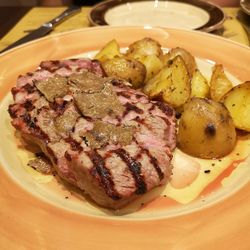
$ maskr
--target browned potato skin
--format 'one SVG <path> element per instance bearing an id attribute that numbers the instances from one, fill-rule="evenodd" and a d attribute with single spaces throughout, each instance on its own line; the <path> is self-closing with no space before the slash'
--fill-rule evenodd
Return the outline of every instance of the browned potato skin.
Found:
<path id="1" fill-rule="evenodd" d="M 102 66 L 107 76 L 113 76 L 121 78 L 129 82 L 133 85 L 134 88 L 140 88 L 143 83 L 146 76 L 146 69 L 144 65 L 140 62 L 134 59 L 127 58 L 123 57 L 119 57 L 104 61 L 102 65 Z"/>
<path id="2" fill-rule="evenodd" d="M 120 49 L 119 45 L 115 39 L 114 39 L 109 42 L 95 55 L 95 59 L 100 60 L 98 61 L 103 62 L 107 60 L 107 59 L 111 59 L 117 57 L 122 57 L 122 54 L 120 53 Z"/>
<path id="3" fill-rule="evenodd" d="M 161 57 L 164 65 L 168 64 L 169 61 L 174 59 L 177 56 L 181 56 L 185 63 L 189 73 L 190 77 L 192 77 L 197 67 L 194 56 L 191 54 L 186 50 L 183 48 L 178 47 L 171 49 L 169 52 Z"/>
<path id="4" fill-rule="evenodd" d="M 143 90 L 150 98 L 155 99 L 161 100 L 169 104 L 175 108 L 179 108 L 188 100 L 190 96 L 191 90 L 190 78 L 184 61 L 181 56 L 176 56 L 170 63 L 161 69 L 161 71 L 148 81 L 145 86 Z"/>
<path id="5" fill-rule="evenodd" d="M 207 99 L 194 97 L 189 102 L 184 105 L 184 111 L 180 119 L 177 140 L 178 147 L 183 151 L 188 154 L 196 157 L 209 159 L 218 158 L 225 156 L 231 152 L 235 146 L 236 142 L 236 131 L 231 117 L 227 109 L 223 104 Z"/>
<path id="6" fill-rule="evenodd" d="M 139 59 L 143 57 L 144 56 L 157 55 L 155 56 L 159 57 L 163 55 L 163 50 L 162 52 L 161 46 L 157 41 L 151 38 L 144 38 L 142 39 L 137 41 L 129 45 L 128 52 L 127 50 L 126 56 L 131 57 L 129 58 Z"/>
<path id="7" fill-rule="evenodd" d="M 156 75 L 162 68 L 163 66 L 162 62 L 159 57 L 158 57 L 155 55 L 147 55 L 149 56 L 144 56 L 139 59 L 138 60 L 145 65 L 147 73 L 146 75 L 145 82 L 149 81 L 152 77 Z"/>
<path id="8" fill-rule="evenodd" d="M 234 122 L 236 128 L 250 132 L 250 81 L 247 81 L 234 87 L 224 96 L 222 100 L 225 106 L 226 106 L 230 113 Z"/>

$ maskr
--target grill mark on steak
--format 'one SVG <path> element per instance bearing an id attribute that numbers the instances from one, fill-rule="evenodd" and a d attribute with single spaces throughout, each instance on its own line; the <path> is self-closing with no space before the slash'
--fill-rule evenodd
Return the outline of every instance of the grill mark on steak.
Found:
<path id="1" fill-rule="evenodd" d="M 47 134 L 42 131 L 35 123 L 32 119 L 30 115 L 31 114 L 25 113 L 21 115 L 20 116 L 20 117 L 16 119 L 17 123 L 11 123 L 18 129 L 22 129 L 25 125 L 26 124 L 29 130 L 29 132 L 31 135 L 36 137 L 40 139 L 45 141 L 45 143 L 47 143 L 51 140 L 50 139 Z"/>
<path id="2" fill-rule="evenodd" d="M 85 58 L 79 58 L 81 59 L 76 59 L 56 60 L 47 61 L 41 62 L 40 67 L 41 69 L 46 70 L 51 73 L 58 73 L 57 71 L 61 69 L 64 69 L 68 71 L 80 72 L 83 70 L 87 70 L 92 72 L 100 76 L 104 76 L 105 74 L 104 70 L 101 68 L 100 63 L 99 61 Z"/>
<path id="3" fill-rule="evenodd" d="M 68 161 L 72 161 L 71 155 L 67 152 L 69 151 L 66 151 L 64 155 L 64 156 Z"/>
<path id="4" fill-rule="evenodd" d="M 141 163 L 132 158 L 125 149 L 120 148 L 114 151 L 126 164 L 131 172 L 133 177 L 135 181 L 136 187 L 137 187 L 136 194 L 143 194 L 147 191 L 147 187 L 143 177 L 141 173 Z"/>
<path id="5" fill-rule="evenodd" d="M 170 106 L 164 104 L 164 103 L 158 101 L 157 100 L 154 104 L 165 114 L 168 116 L 172 116 L 173 114 L 173 109 L 169 107 Z"/>
<path id="6" fill-rule="evenodd" d="M 68 137 L 64 139 L 66 142 L 70 144 L 72 151 L 76 151 L 81 152 L 83 149 L 81 145 L 79 144 L 81 143 L 79 143 L 71 137 Z"/>
<path id="7" fill-rule="evenodd" d="M 137 113 L 138 114 L 143 114 L 143 110 L 139 108 L 135 105 L 132 104 L 128 102 L 124 105 L 125 107 L 125 111 L 123 113 L 123 117 L 124 117 L 131 111 L 133 111 Z"/>
<path id="8" fill-rule="evenodd" d="M 30 94 L 36 91 L 37 91 L 35 87 L 29 84 L 27 84 L 23 86 L 24 91 L 25 90 Z"/>
<path id="9" fill-rule="evenodd" d="M 111 82 L 113 86 L 118 86 L 116 87 L 123 86 L 124 88 L 124 81 L 120 79 L 113 79 L 109 82 Z"/>
<path id="10" fill-rule="evenodd" d="M 14 98 L 15 98 L 17 94 L 22 93 L 27 95 L 31 94 L 35 92 L 37 92 L 36 88 L 31 85 L 28 83 L 21 87 L 13 87 L 11 90 L 11 92 Z"/>
<path id="11" fill-rule="evenodd" d="M 50 103 L 49 104 L 50 108 L 54 110 L 58 115 L 62 115 L 64 112 L 66 108 L 66 106 L 68 102 L 64 100 L 61 98 L 59 99 L 58 97 L 54 102 Z"/>
<path id="12" fill-rule="evenodd" d="M 145 153 L 148 157 L 150 162 L 153 166 L 157 173 L 160 181 L 161 180 L 164 178 L 164 174 L 161 169 L 157 160 L 150 152 L 147 148 L 142 148 L 140 152 L 136 157 L 136 159 L 141 158 L 142 154 Z M 135 138 L 134 137 L 135 143 L 139 145 L 139 144 Z M 144 124 L 142 119 L 137 122 L 142 122 L 140 123 Z"/>
<path id="13" fill-rule="evenodd" d="M 32 131 L 34 132 L 32 133 L 41 139 L 45 139 L 48 143 L 49 142 L 49 138 L 47 134 L 46 134 L 38 127 L 36 125 L 31 119 L 30 115 L 26 113 L 27 114 L 25 114 L 21 116 L 22 120 L 23 121 L 24 121 L 31 130 Z"/>
<path id="14" fill-rule="evenodd" d="M 33 102 L 30 100 L 26 100 L 26 102 L 22 104 L 24 108 L 28 111 L 32 111 L 35 107 L 33 106 Z"/>
<path id="15" fill-rule="evenodd" d="M 11 92 L 13 96 L 14 98 L 15 96 L 20 90 L 20 88 L 14 87 L 11 89 Z"/>
<path id="16" fill-rule="evenodd" d="M 60 61 L 58 60 L 54 60 L 52 61 L 47 61 L 41 62 L 40 66 L 41 68 L 46 70 L 52 73 L 54 73 L 60 66 Z"/>
<path id="17" fill-rule="evenodd" d="M 73 60 L 58 61 L 60 60 L 53 60 L 51 61 L 47 61 L 41 62 L 40 67 L 42 69 L 44 69 L 50 72 L 50 73 L 54 73 L 58 70 L 62 68 L 64 68 L 70 71 L 71 69 L 70 65 L 69 65 L 66 63 Z M 77 59 L 75 62 L 77 63 Z"/>
<path id="18" fill-rule="evenodd" d="M 31 114 L 26 113 L 22 115 L 21 116 L 22 120 L 28 125 L 28 127 L 35 129 L 37 127 L 33 120 L 32 119 L 30 115 Z"/>
<path id="19" fill-rule="evenodd" d="M 136 99 L 139 99 L 145 97 L 144 95 L 140 94 L 135 94 Z"/>
<path id="20" fill-rule="evenodd" d="M 130 98 L 130 95 L 126 92 L 121 91 L 116 93 L 118 96 L 122 96 L 128 99 Z"/>
<path id="21" fill-rule="evenodd" d="M 106 168 L 104 159 L 102 157 L 100 154 L 98 154 L 97 150 L 93 150 L 90 152 L 86 152 L 92 161 L 94 166 L 91 170 L 91 172 L 92 176 L 96 177 L 97 176 L 100 182 L 99 183 L 101 184 L 105 191 L 108 196 L 114 200 L 118 200 L 121 198 L 117 192 L 114 187 L 114 183 L 111 174 L 107 168 Z"/>
<path id="22" fill-rule="evenodd" d="M 153 166 L 157 173 L 159 177 L 159 180 L 162 180 L 164 178 L 164 174 L 159 166 L 159 164 L 157 160 L 154 156 L 153 157 L 148 149 L 143 149 L 143 152 L 145 152 L 149 158 L 150 160 L 150 162 Z"/>
<path id="23" fill-rule="evenodd" d="M 8 108 L 8 111 L 11 117 L 12 118 L 14 118 L 12 119 L 19 117 L 17 115 L 19 111 L 18 109 L 15 109 L 17 105 L 15 104 L 10 104 Z"/>

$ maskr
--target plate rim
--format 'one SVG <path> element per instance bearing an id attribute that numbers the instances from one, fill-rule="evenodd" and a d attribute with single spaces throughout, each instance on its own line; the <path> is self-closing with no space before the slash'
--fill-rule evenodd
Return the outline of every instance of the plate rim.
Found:
<path id="1" fill-rule="evenodd" d="M 163 2 L 167 2 L 167 1 L 179 3 L 183 3 L 187 4 L 192 5 L 206 11 L 209 16 L 209 20 L 203 25 L 195 29 L 189 29 L 192 30 L 197 30 L 206 32 L 210 32 L 216 30 L 220 28 L 224 22 L 226 18 L 226 16 L 223 10 L 217 5 L 210 2 L 206 2 L 202 0 L 178 0 L 180 1 L 172 0 L 160 0 Z M 107 0 L 96 4 L 93 6 L 88 14 L 88 19 L 91 25 L 96 26 L 100 26 L 109 25 L 105 20 L 105 13 L 111 8 L 128 3 L 133 2 L 142 2 L 146 1 L 150 2 L 155 0 Z M 168 28 L 170 27 L 165 27 Z"/>
<path id="2" fill-rule="evenodd" d="M 0 52 L 0 57 L 11 53 L 22 48 L 38 43 L 41 41 L 46 40 L 53 38 L 61 37 L 69 35 L 75 33 L 82 32 L 86 30 L 97 30 L 101 28 L 102 29 L 122 29 L 126 28 L 133 29 L 139 29 L 137 28 L 144 29 L 161 30 L 165 31 L 170 30 L 178 30 L 184 32 L 200 34 L 202 36 L 210 36 L 216 39 L 217 40 L 221 40 L 226 43 L 231 43 L 236 45 L 237 46 L 242 47 L 246 49 L 250 49 L 248 45 L 240 43 L 236 41 L 211 33 L 204 33 L 203 31 L 199 30 L 191 30 L 183 28 L 158 27 L 147 27 L 138 25 L 134 26 L 129 25 L 127 26 L 111 26 L 105 25 L 103 26 L 94 26 L 81 28 L 67 31 L 62 31 L 64 32 L 50 34 L 50 35 L 35 39 L 25 43 L 19 45 L 15 47 L 1 53 Z"/>
<path id="3" fill-rule="evenodd" d="M 22 210 L 21 216 L 24 214 L 35 220 L 33 223 L 39 222 L 43 225 L 48 222 L 47 218 L 59 219 L 63 220 L 59 224 L 50 226 L 58 230 L 57 234 L 63 236 L 61 231 L 71 233 L 70 227 L 75 226 L 74 230 L 78 229 L 83 231 L 80 231 L 76 234 L 70 234 L 69 238 L 82 242 L 85 238 L 87 242 L 87 249 L 98 249 L 98 243 L 93 243 L 95 247 L 91 248 L 92 244 L 89 240 L 95 241 L 102 233 L 102 239 L 104 242 L 104 249 L 115 250 L 117 246 L 114 242 L 122 243 L 127 242 L 126 245 L 118 249 L 165 249 L 174 245 L 179 249 L 185 249 L 183 244 L 188 243 L 187 247 L 197 246 L 194 239 L 191 240 L 187 234 L 190 233 L 198 239 L 208 233 L 212 230 L 223 229 L 219 224 L 224 216 L 224 212 L 225 208 L 238 210 L 239 222 L 250 217 L 249 211 L 242 214 L 242 212 L 231 199 L 236 196 L 236 202 L 241 202 L 243 198 L 247 198 L 245 206 L 250 207 L 250 193 L 244 192 L 250 189 L 250 183 L 241 188 L 241 197 L 237 197 L 236 193 L 226 199 L 226 208 L 219 203 L 187 215 L 182 215 L 172 218 L 148 221 L 120 221 L 91 218 L 87 216 L 77 214 L 71 211 L 61 209 L 41 200 L 25 190 L 21 187 L 16 185 L 15 188 L 21 195 L 19 199 L 24 198 L 31 206 L 32 216 L 24 210 L 23 204 L 18 205 Z M 6 52 L 0 56 L 0 60 L 8 60 L 9 57 L 15 56 L 15 52 L 21 51 L 27 47 L 34 47 L 42 41 L 57 39 L 70 36 L 75 33 L 84 33 L 87 31 L 97 32 L 100 37 L 99 30 L 107 30 L 118 31 L 121 29 L 125 30 L 129 28 L 124 26 L 120 27 L 100 27 L 83 29 L 56 34 L 27 43 Z M 25 222 L 23 226 L 25 230 L 19 235 L 13 235 L 28 240 L 29 246 L 35 246 L 30 243 L 42 238 L 44 246 L 46 242 L 47 249 L 56 249 L 53 244 L 60 244 L 50 241 L 49 235 L 44 236 L 45 232 L 51 232 L 51 228 L 42 228 L 36 227 L 40 234 L 36 232 L 28 237 L 26 233 L 32 231 L 25 228 L 25 226 L 29 226 L 33 222 Z M 250 52 L 250 47 L 214 35 L 196 31 L 165 28 L 153 28 L 153 30 L 161 30 L 179 33 L 192 33 L 195 37 L 198 35 L 205 39 L 208 37 L 213 41 L 217 40 L 226 43 L 239 47 L 245 51 Z M 215 230 L 213 236 L 218 244 L 217 246 L 231 246 L 231 240 L 223 241 L 224 231 L 217 234 Z M 4 230 L 5 227 L 0 228 L 0 246 L 3 242 L 10 244 L 16 244 L 8 239 L 4 239 L 4 237 L 12 237 Z M 240 237 L 235 239 L 238 243 L 242 243 L 242 237 L 246 237 L 247 233 L 250 229 L 250 223 L 241 229 L 239 223 L 232 227 L 239 227 L 241 233 L 246 232 Z M 1 216 L 7 216 L 5 221 L 17 219 L 18 215 L 13 214 L 10 210 L 10 215 L 1 213 L 3 211 L 0 206 L 0 212 Z M 113 232 L 117 232 L 121 227 L 125 227 L 123 233 L 119 234 L 117 239 L 112 233 L 108 232 L 107 227 Z M 210 212 L 207 225 L 202 225 L 206 220 L 204 216 L 208 210 L 211 211 L 211 207 L 215 210 Z M 89 225 L 91 229 L 95 230 L 93 235 L 86 233 L 89 229 L 85 229 L 85 224 Z M 138 28 L 145 29 L 145 28 L 131 26 L 130 30 L 136 31 Z M 3 198 L 0 194 L 0 202 L 4 198 L 8 198 L 8 191 Z M 65 246 L 61 245 L 62 249 L 68 249 L 70 242 Z M 250 239 L 246 238 L 245 244 L 250 245 Z M 147 237 L 150 233 L 153 238 L 151 242 Z M 207 247 L 201 249 L 210 249 L 212 244 L 207 244 Z M 176 241 L 169 236 L 176 235 Z M 68 240 L 62 239 L 62 242 L 66 244 Z M 11 199 L 15 198 L 16 193 L 12 195 Z M 0 174 L 4 170 L 0 167 Z M 40 203 L 41 207 L 38 207 L 36 203 Z M 132 235 L 136 235 L 130 242 Z M 81 232 L 86 232 L 84 237 Z M 216 217 L 223 213 L 222 217 Z M 223 237 L 221 241 L 218 237 Z M 17 248 L 7 248 L 10 249 L 19 249 Z M 198 232 L 196 228 L 201 229 Z M 7 180 L 3 180 L 5 184 Z M 198 237 L 194 233 L 198 233 Z M 227 231 L 227 226 L 224 230 Z"/>

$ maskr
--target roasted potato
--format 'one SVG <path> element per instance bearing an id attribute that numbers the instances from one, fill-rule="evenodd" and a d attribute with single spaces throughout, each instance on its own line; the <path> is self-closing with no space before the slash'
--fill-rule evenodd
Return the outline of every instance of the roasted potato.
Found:
<path id="1" fill-rule="evenodd" d="M 112 40 L 106 44 L 96 55 L 94 58 L 102 62 L 103 62 L 108 59 L 111 59 L 115 57 L 122 57 L 122 54 L 121 54 L 119 45 L 116 40 Z"/>
<path id="2" fill-rule="evenodd" d="M 194 97 L 189 102 L 184 105 L 184 110 L 180 119 L 177 137 L 177 144 L 180 149 L 186 153 L 196 157 L 209 159 L 222 157 L 230 153 L 233 149 L 236 143 L 236 133 L 232 118 L 229 113 L 224 104 L 207 99 Z"/>
<path id="3" fill-rule="evenodd" d="M 212 99 L 216 101 L 220 101 L 221 99 L 233 86 L 232 82 L 228 79 L 224 72 L 223 66 L 220 64 L 216 64 L 213 68 L 213 70 L 210 82 L 210 95 Z"/>
<path id="4" fill-rule="evenodd" d="M 160 99 L 159 98 L 168 103 L 174 107 L 180 107 L 189 99 L 191 90 L 190 82 L 190 78 L 187 69 L 183 60 L 181 56 L 176 56 L 170 64 L 162 68 L 160 72 L 147 82 L 144 88 L 144 92 L 150 96 L 148 97 Z"/>
<path id="5" fill-rule="evenodd" d="M 139 88 L 143 83 L 146 76 L 146 69 L 144 65 L 140 62 L 134 59 L 122 58 L 117 57 L 112 59 L 107 60 L 102 63 L 102 66 L 107 76 L 113 76 L 117 77 L 122 78 L 132 84 L 134 88 Z"/>
<path id="6" fill-rule="evenodd" d="M 168 62 L 174 59 L 178 55 L 182 57 L 185 63 L 188 70 L 190 76 L 194 76 L 193 75 L 197 66 L 195 60 L 195 58 L 186 50 L 182 48 L 177 47 L 177 48 L 172 49 L 166 54 L 161 57 L 162 60 L 164 65 L 168 64 Z"/>
<path id="7" fill-rule="evenodd" d="M 149 56 L 144 56 L 139 59 L 138 60 L 145 65 L 146 69 L 146 75 L 145 82 L 146 82 L 159 72 L 163 66 L 162 61 L 155 55 L 147 55 Z"/>
<path id="8" fill-rule="evenodd" d="M 148 95 L 149 97 L 153 98 L 157 98 L 164 90 L 170 83 L 169 83 L 172 71 L 172 70 L 169 66 L 165 66 L 152 78 L 148 81 L 146 83 L 143 89 L 144 93 Z"/>
<path id="9" fill-rule="evenodd" d="M 245 82 L 245 83 L 238 85 L 233 88 L 224 96 L 223 101 L 225 105 L 229 111 L 233 119 L 235 126 L 239 129 L 245 130 L 249 132 L 250 132 L 250 81 Z"/>
<path id="10" fill-rule="evenodd" d="M 209 96 L 209 93 L 210 89 L 208 83 L 206 79 L 201 73 L 198 69 L 196 69 L 193 75 L 191 82 L 191 97 L 198 97 L 205 98 Z"/>
<path id="11" fill-rule="evenodd" d="M 145 56 L 155 55 L 155 56 L 159 57 L 163 55 L 163 52 L 159 43 L 151 38 L 145 38 L 135 42 L 130 45 L 126 54 L 126 56 L 131 57 L 129 58 L 139 59 Z"/>

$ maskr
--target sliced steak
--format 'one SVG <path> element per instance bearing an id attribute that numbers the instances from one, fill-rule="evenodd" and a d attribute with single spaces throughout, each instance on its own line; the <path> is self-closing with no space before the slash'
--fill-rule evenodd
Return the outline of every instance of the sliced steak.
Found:
<path id="1" fill-rule="evenodd" d="M 175 147 L 176 137 L 175 115 L 172 108 L 165 104 L 155 101 L 151 101 L 140 91 L 130 88 L 129 84 L 120 79 L 106 78 L 98 62 L 87 59 L 72 59 L 74 60 L 52 61 L 42 62 L 37 71 L 18 77 L 17 86 L 12 89 L 14 103 L 9 106 L 9 112 L 12 119 L 12 125 L 19 130 L 25 139 L 37 144 L 51 161 L 60 177 L 83 190 L 97 203 L 102 206 L 115 209 L 123 206 L 137 197 L 160 185 L 164 184 L 169 180 L 171 173 L 171 166 L 172 152 Z"/>

